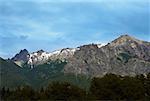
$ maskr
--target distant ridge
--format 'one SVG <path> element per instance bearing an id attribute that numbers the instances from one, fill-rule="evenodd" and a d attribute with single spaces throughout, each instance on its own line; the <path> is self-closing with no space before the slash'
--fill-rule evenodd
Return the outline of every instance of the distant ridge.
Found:
<path id="1" fill-rule="evenodd" d="M 15 63 L 22 67 L 23 64 L 26 63 L 32 67 L 33 69 L 34 65 L 38 65 L 46 63 L 51 60 L 55 60 L 59 59 L 62 61 L 67 61 L 67 65 L 65 66 L 63 71 L 64 73 L 83 74 L 93 76 L 101 76 L 107 73 L 113 73 L 121 75 L 133 75 L 146 73 L 150 71 L 150 42 L 142 41 L 130 36 L 126 34 L 125 35 L 121 35 L 121 36 L 110 43 L 104 46 L 102 46 L 99 44 L 94 44 L 84 45 L 77 48 L 66 48 L 59 50 L 58 50 L 51 52 L 46 52 L 42 49 L 36 52 L 30 53 L 25 49 L 20 51 L 20 53 L 16 54 L 12 59 Z"/>

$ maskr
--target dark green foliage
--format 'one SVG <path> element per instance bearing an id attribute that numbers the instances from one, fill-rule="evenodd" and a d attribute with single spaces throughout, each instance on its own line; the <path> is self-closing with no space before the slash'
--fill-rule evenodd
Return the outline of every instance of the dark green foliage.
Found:
<path id="1" fill-rule="evenodd" d="M 129 77 L 124 77 L 124 79 L 122 81 L 122 85 L 123 97 L 127 99 L 128 100 L 143 99 L 144 97 L 144 92 L 145 94 L 144 90 L 144 86 L 141 81 L 135 78 Z"/>
<path id="2" fill-rule="evenodd" d="M 91 84 L 90 89 L 87 91 L 83 89 L 79 88 L 79 87 L 67 82 L 52 82 L 46 87 L 41 87 L 41 89 L 34 89 L 29 86 L 22 86 L 15 88 L 17 89 L 10 90 L 7 88 L 3 87 L 0 92 L 2 100 L 11 100 L 9 101 L 15 100 L 20 101 L 24 100 L 31 101 L 36 100 L 43 101 L 47 100 L 54 101 L 58 100 L 73 101 L 82 101 L 93 100 L 91 101 L 100 100 L 112 100 L 119 101 L 117 100 L 134 101 L 136 100 L 141 101 L 149 101 L 150 97 L 150 74 L 147 74 L 147 76 L 139 75 L 135 77 L 131 77 L 125 76 L 126 77 L 119 76 L 112 74 L 108 74 L 101 78 L 93 78 Z"/>
<path id="3" fill-rule="evenodd" d="M 96 96 L 97 99 L 109 100 L 110 99 L 121 99 L 121 98 L 120 94 L 122 93 L 121 88 L 121 82 L 120 77 L 113 74 L 111 74 L 107 75 L 109 74 L 106 75 L 102 78 L 93 78 L 90 89 L 91 93 Z"/>
<path id="4" fill-rule="evenodd" d="M 0 77 L 1 75 L 0 80 L 1 78 L 0 83 L 0 88 L 4 86 L 6 87 L 10 87 L 11 88 L 16 87 L 20 85 L 27 85 L 27 81 L 26 83 L 27 79 L 26 76 L 22 73 L 23 69 L 24 68 L 21 68 L 10 60 L 5 60 L 1 58 L 0 59 Z"/>
<path id="5" fill-rule="evenodd" d="M 48 99 L 61 100 L 81 100 L 85 99 L 86 92 L 85 91 L 81 89 L 76 86 L 70 84 L 66 82 L 67 83 L 61 83 L 55 82 L 49 85 L 48 86 L 46 90 L 45 89 L 46 96 L 47 94 Z"/>
<path id="6" fill-rule="evenodd" d="M 49 61 L 49 62 L 42 65 L 39 65 L 32 69 L 28 68 L 30 67 L 24 64 L 24 68 L 19 67 L 10 60 L 7 61 L 0 58 L 0 69 L 1 69 L 0 73 L 1 77 L 0 84 L 1 88 L 1 92 L 0 92 L 2 100 L 19 100 L 17 101 L 26 100 L 30 101 L 37 100 L 90 100 L 144 100 L 148 101 L 150 98 L 150 73 L 145 76 L 143 75 L 137 75 L 136 77 L 132 77 L 126 76 L 125 77 L 119 76 L 112 74 L 108 74 L 101 78 L 93 78 L 92 80 L 84 75 L 78 75 L 76 76 L 72 74 L 63 74 L 62 71 L 66 63 L 59 60 L 53 61 Z M 68 82 L 69 83 L 64 83 L 64 82 Z"/>
<path id="7" fill-rule="evenodd" d="M 24 87 L 19 87 L 14 91 L 12 91 L 12 95 L 6 98 L 13 100 L 17 100 L 15 99 L 20 100 L 31 100 L 29 99 L 33 100 L 37 98 L 36 97 L 35 95 L 36 95 L 34 90 L 29 86 L 22 86 Z"/>
<path id="8" fill-rule="evenodd" d="M 89 79 L 84 75 L 80 75 L 76 76 L 73 74 L 65 74 L 62 72 L 64 67 L 66 64 L 66 62 L 63 62 L 59 60 L 55 60 L 57 61 L 50 61 L 47 63 L 40 65 L 37 66 L 31 70 L 25 75 L 28 75 L 28 78 L 31 78 L 29 79 L 35 82 L 33 83 L 32 81 L 31 84 L 35 86 L 33 87 L 39 88 L 37 87 L 48 86 L 46 85 L 54 81 L 65 82 L 69 82 L 80 87 L 85 89 L 89 88 L 90 84 L 90 79 Z M 38 84 L 39 86 L 36 85 Z"/>
<path id="9" fill-rule="evenodd" d="M 150 100 L 150 72 L 147 76 L 147 78 L 145 82 L 146 94 L 146 95 Z"/>
<path id="10" fill-rule="evenodd" d="M 93 78 L 92 82 L 91 83 L 90 92 L 94 97 L 97 100 L 146 100 L 150 98 L 149 93 L 150 93 L 149 89 L 150 85 L 148 77 L 147 78 L 141 75 L 134 77 L 129 77 L 127 76 L 123 77 L 112 74 L 108 74 L 101 78 Z"/>
<path id="11" fill-rule="evenodd" d="M 37 91 L 32 89 L 31 87 L 27 86 L 19 87 L 14 90 L 11 90 L 11 92 L 5 90 L 5 88 L 2 88 L 1 91 L 1 96 L 2 100 L 14 101 L 18 100 L 16 101 L 26 101 L 41 100 L 39 101 L 48 100 L 63 100 L 68 101 L 77 100 L 81 100 L 79 101 L 85 100 L 86 95 L 86 91 L 85 91 L 82 89 L 78 87 L 73 85 L 66 82 L 62 83 L 54 82 L 50 84 L 45 89 L 43 88 L 39 89 L 41 90 L 37 90 Z"/>
<path id="12" fill-rule="evenodd" d="M 120 53 L 117 57 L 118 60 L 123 62 L 126 63 L 127 63 L 130 58 L 132 58 L 132 56 L 128 53 Z"/>

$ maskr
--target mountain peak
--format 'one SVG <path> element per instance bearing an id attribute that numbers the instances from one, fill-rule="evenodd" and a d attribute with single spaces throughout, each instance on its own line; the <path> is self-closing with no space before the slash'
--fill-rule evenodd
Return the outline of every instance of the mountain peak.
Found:
<path id="1" fill-rule="evenodd" d="M 41 49 L 42 50 L 38 50 L 37 53 L 41 53 L 45 52 L 45 51 Z"/>
<path id="2" fill-rule="evenodd" d="M 142 44 L 144 42 L 142 41 L 137 39 L 126 34 L 124 35 L 122 35 L 118 38 L 113 41 L 112 41 L 111 45 L 114 46 L 116 46 L 124 44 L 135 43 Z"/>
<path id="3" fill-rule="evenodd" d="M 24 49 L 20 51 L 20 53 L 24 52 L 28 52 L 28 50 L 26 49 Z"/>
<path id="4" fill-rule="evenodd" d="M 127 34 L 123 35 L 122 35 L 117 39 L 124 39 L 129 40 L 133 40 L 136 39 L 132 37 Z"/>
<path id="5" fill-rule="evenodd" d="M 122 35 L 118 38 L 115 40 L 122 40 L 126 41 L 130 40 L 134 40 L 136 39 L 132 37 L 127 34 L 123 35 Z"/>
<path id="6" fill-rule="evenodd" d="M 22 50 L 11 59 L 11 60 L 15 61 L 19 61 L 22 60 L 27 61 L 28 59 L 28 57 L 29 53 L 27 49 L 24 49 Z"/>

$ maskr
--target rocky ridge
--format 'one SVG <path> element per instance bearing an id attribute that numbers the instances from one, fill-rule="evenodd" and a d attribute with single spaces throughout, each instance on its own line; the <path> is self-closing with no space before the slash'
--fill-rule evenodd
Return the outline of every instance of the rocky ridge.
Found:
<path id="1" fill-rule="evenodd" d="M 58 50 L 51 52 L 46 52 L 42 50 L 36 51 L 38 52 L 29 53 L 25 50 L 26 51 L 22 51 L 13 58 L 11 59 L 16 62 L 15 63 L 19 64 L 17 62 L 23 61 L 30 65 L 32 69 L 35 65 L 43 64 L 46 63 L 51 60 L 56 60 L 58 59 L 62 61 L 67 61 L 67 63 L 62 72 L 67 73 L 72 73 L 77 75 L 80 74 L 84 74 L 88 76 L 102 76 L 106 74 L 107 73 L 112 73 L 120 75 L 129 75 L 133 76 L 137 74 L 142 74 L 150 72 L 150 42 L 142 41 L 127 35 L 123 35 L 118 38 L 104 46 L 103 46 L 99 44 L 94 44 L 84 45 L 77 48 L 66 48 L 59 50 Z"/>
<path id="2" fill-rule="evenodd" d="M 106 74 L 107 73 L 112 73 L 122 75 L 129 75 L 133 76 L 137 74 L 142 74 L 150 72 L 150 42 L 141 41 L 131 37 L 127 35 L 123 35 L 117 39 L 100 48 L 97 47 L 97 45 L 85 45 L 80 47 L 80 50 L 76 51 L 74 55 L 68 62 L 64 69 L 64 72 L 67 73 L 83 74 L 91 76 L 102 76 Z"/>

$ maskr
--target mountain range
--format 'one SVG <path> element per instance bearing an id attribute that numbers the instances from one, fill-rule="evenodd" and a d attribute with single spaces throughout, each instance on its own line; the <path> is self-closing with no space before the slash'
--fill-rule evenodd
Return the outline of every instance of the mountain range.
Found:
<path id="1" fill-rule="evenodd" d="M 101 77 L 108 73 L 111 73 L 124 76 L 133 76 L 141 74 L 146 74 L 150 72 L 150 42 L 142 41 L 132 37 L 128 35 L 123 35 L 111 42 L 106 45 L 95 44 L 91 44 L 80 46 L 76 48 L 66 48 L 59 50 L 58 50 L 51 52 L 46 52 L 42 50 L 30 53 L 28 50 L 24 49 L 20 51 L 20 52 L 10 59 L 9 60 L 5 60 L 1 58 L 0 57 L 1 76 L 2 80 L 1 85 L 3 86 L 14 87 L 18 85 L 27 84 L 33 86 L 37 86 L 38 88 L 37 84 L 41 86 L 45 85 L 49 82 L 55 80 L 70 81 L 75 84 L 88 87 L 90 79 L 88 78 L 97 77 Z"/>

